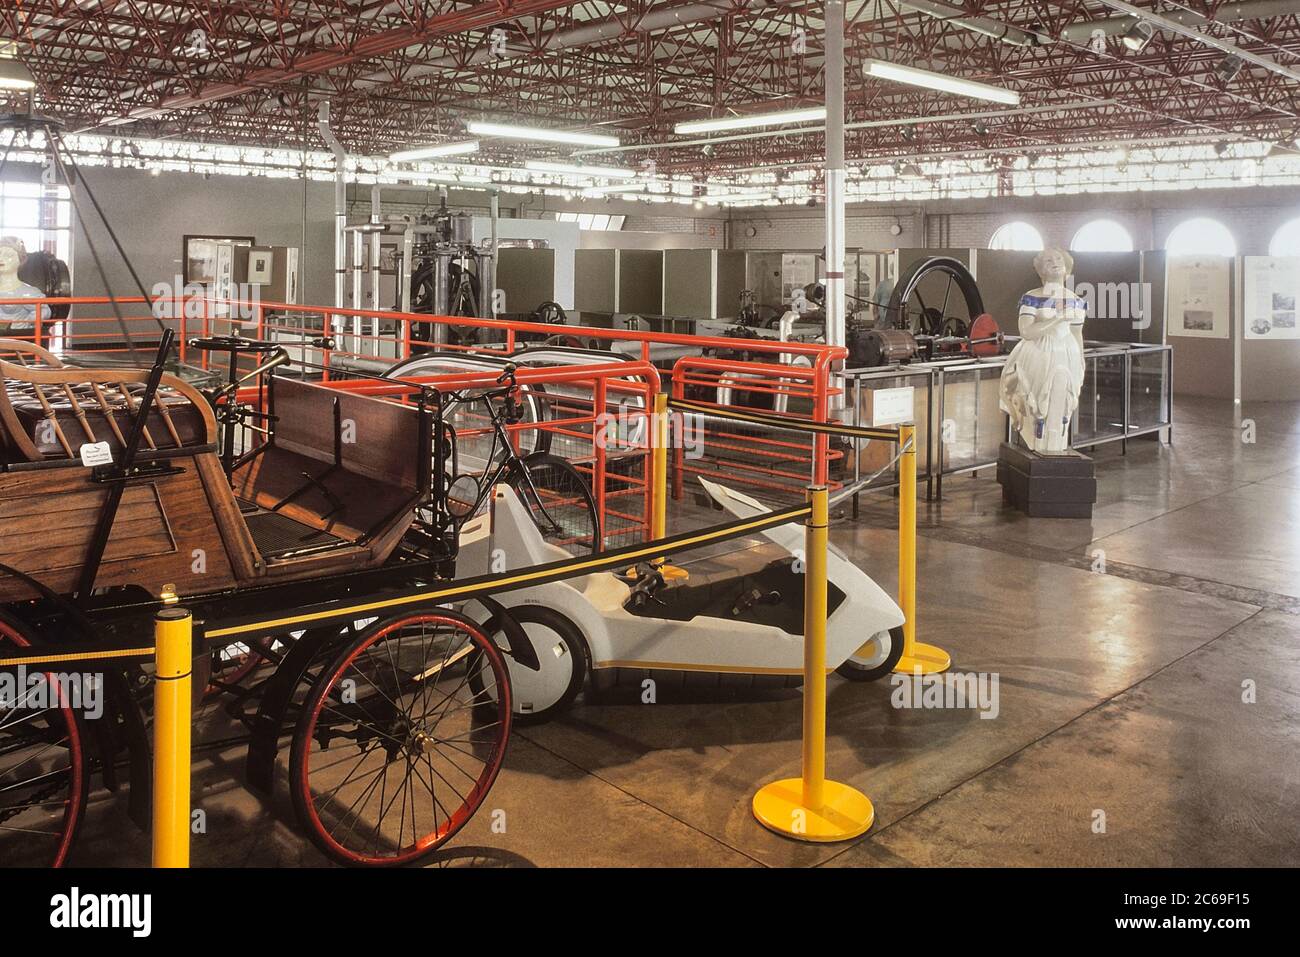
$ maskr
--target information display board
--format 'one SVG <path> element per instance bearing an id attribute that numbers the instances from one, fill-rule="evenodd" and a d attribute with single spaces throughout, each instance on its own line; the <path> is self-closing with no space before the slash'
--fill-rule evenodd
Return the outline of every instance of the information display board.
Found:
<path id="1" fill-rule="evenodd" d="M 1244 336 L 1248 339 L 1300 339 L 1300 329 L 1297 325 L 1297 301 L 1300 296 L 1300 257 L 1268 257 L 1248 256 L 1243 259 Z"/>
<path id="2" fill-rule="evenodd" d="M 1229 337 L 1231 258 L 1218 256 L 1169 256 L 1166 269 L 1166 326 L 1168 335 L 1174 336 L 1225 339 Z"/>

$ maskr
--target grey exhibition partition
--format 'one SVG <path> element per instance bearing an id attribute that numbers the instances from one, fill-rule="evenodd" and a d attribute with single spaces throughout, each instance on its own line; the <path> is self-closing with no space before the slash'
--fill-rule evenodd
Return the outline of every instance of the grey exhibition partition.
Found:
<path id="1" fill-rule="evenodd" d="M 616 310 L 617 288 L 617 249 L 578 249 L 575 253 L 575 309 L 580 312 L 613 314 Z"/>
<path id="2" fill-rule="evenodd" d="M 712 318 L 735 318 L 739 312 L 741 294 L 747 287 L 746 283 L 747 267 L 745 252 L 740 250 L 714 250 L 716 257 L 715 284 L 715 314 Z"/>
<path id="3" fill-rule="evenodd" d="M 664 284 L 665 252 L 661 250 L 616 249 L 617 265 L 617 298 L 614 311 L 625 314 L 661 315 L 666 313 L 664 302 Z"/>
<path id="4" fill-rule="evenodd" d="M 1137 252 L 1077 252 L 1073 254 L 1073 289 L 1089 303 L 1089 314 L 1083 332 L 1086 340 L 1108 342 L 1140 342 L 1144 321 L 1141 314 L 1148 307 L 1149 293 L 1142 285 L 1142 269 L 1141 254 Z M 1039 285 L 1036 276 L 1034 285 Z"/>
<path id="5" fill-rule="evenodd" d="M 526 248 L 506 247 L 498 250 L 498 260 L 496 274 L 496 287 L 504 294 L 504 304 L 500 311 L 506 313 L 518 313 L 531 312 L 541 304 L 556 300 L 555 266 L 556 250 L 547 248 Z"/>
<path id="6" fill-rule="evenodd" d="M 1149 320 L 1144 328 L 1139 328 L 1137 341 L 1146 344 L 1161 344 L 1165 342 L 1165 273 L 1167 254 L 1163 249 L 1140 252 L 1140 280 L 1150 291 L 1150 313 Z"/>
<path id="7" fill-rule="evenodd" d="M 663 314 L 706 319 L 730 318 L 737 315 L 741 291 L 746 288 L 746 252 L 738 250 L 694 249 L 663 251 Z"/>
<path id="8" fill-rule="evenodd" d="M 1034 252 L 978 249 L 971 251 L 972 269 L 983 300 L 985 311 L 995 318 L 1002 330 L 1008 334 L 1018 334 L 1017 320 L 1020 301 L 1025 292 L 1041 284 L 1033 266 Z"/>

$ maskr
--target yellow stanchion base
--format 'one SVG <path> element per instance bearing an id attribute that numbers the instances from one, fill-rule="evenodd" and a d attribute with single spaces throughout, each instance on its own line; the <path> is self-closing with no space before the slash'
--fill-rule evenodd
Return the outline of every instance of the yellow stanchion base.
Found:
<path id="1" fill-rule="evenodd" d="M 951 665 L 950 655 L 945 651 L 935 646 L 921 642 L 914 642 L 912 653 L 903 655 L 893 669 L 894 673 L 913 674 L 933 674 L 945 672 Z"/>
<path id="2" fill-rule="evenodd" d="M 818 812 L 802 806 L 802 778 L 792 778 L 771 783 L 762 787 L 753 798 L 752 809 L 757 820 L 766 828 L 781 835 L 809 842 L 833 842 L 851 839 L 868 831 L 874 820 L 874 808 L 867 796 L 847 785 L 829 780 L 824 782 L 824 807 Z"/>
<path id="3" fill-rule="evenodd" d="M 690 576 L 688 569 L 669 564 L 665 564 L 657 567 L 666 582 L 673 581 L 688 580 Z M 639 570 L 634 566 L 626 569 L 621 577 L 634 582 L 639 576 Z"/>

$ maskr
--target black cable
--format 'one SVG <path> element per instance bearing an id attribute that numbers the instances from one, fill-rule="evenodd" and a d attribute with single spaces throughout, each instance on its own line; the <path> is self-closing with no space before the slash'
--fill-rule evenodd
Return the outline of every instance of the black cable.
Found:
<path id="1" fill-rule="evenodd" d="M 78 201 L 74 181 L 68 176 L 67 169 L 57 147 L 62 143 L 55 131 L 47 124 L 45 132 L 50 146 L 50 155 L 63 181 L 69 185 L 69 195 L 77 216 L 82 225 L 85 238 L 97 271 L 107 293 L 116 319 L 132 359 L 138 364 L 140 358 L 130 334 L 117 299 L 112 293 L 111 285 L 94 243 L 90 236 L 89 225 Z"/>
<path id="2" fill-rule="evenodd" d="M 72 168 L 78 181 L 83 187 L 110 238 L 122 259 L 136 286 L 149 309 L 151 316 L 162 331 L 167 327 L 153 311 L 153 300 L 145 287 L 100 205 L 93 191 L 77 166 L 73 163 Z M 59 146 L 67 150 L 60 134 L 55 131 L 53 135 Z M 68 155 L 71 161 L 71 151 Z"/>

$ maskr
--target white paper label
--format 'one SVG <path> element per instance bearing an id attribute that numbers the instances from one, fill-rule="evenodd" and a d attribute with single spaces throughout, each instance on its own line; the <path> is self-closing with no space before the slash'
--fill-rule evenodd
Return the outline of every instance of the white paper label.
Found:
<path id="1" fill-rule="evenodd" d="M 80 457 L 84 467 L 94 467 L 112 464 L 113 460 L 112 452 L 108 442 L 101 442 L 90 444 L 85 444 L 80 447 Z"/>
<path id="2" fill-rule="evenodd" d="M 902 387 L 898 388 L 873 390 L 871 394 L 872 398 L 872 427 L 879 427 L 914 422 L 914 387 Z"/>

